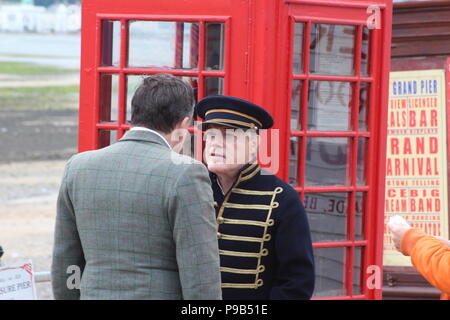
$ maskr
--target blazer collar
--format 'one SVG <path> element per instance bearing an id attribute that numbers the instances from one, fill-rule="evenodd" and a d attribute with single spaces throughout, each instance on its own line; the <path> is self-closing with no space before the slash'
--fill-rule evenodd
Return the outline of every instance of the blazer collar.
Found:
<path id="1" fill-rule="evenodd" d="M 154 132 L 149 131 L 145 130 L 130 130 L 125 133 L 125 134 L 119 141 L 119 142 L 124 141 L 144 141 L 158 144 L 170 149 L 170 146 L 169 146 L 167 141 L 161 136 Z"/>

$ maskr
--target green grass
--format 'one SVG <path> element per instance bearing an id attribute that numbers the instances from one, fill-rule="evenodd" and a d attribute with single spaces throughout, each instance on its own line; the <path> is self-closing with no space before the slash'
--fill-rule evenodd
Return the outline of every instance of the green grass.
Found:
<path id="1" fill-rule="evenodd" d="M 47 66 L 29 63 L 21 62 L 0 62 L 0 74 L 15 75 L 38 75 L 53 74 L 74 73 L 78 70 L 67 69 L 51 66 Z"/>
<path id="2" fill-rule="evenodd" d="M 1 88 L 0 89 L 0 111 L 5 110 L 53 110 L 76 109 L 78 108 L 79 94 L 79 85 L 70 85 L 68 86 L 58 86 L 36 87 Z"/>

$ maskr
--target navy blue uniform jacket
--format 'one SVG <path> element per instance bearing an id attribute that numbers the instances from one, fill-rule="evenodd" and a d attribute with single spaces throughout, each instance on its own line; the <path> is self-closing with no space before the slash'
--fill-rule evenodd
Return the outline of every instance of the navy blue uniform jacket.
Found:
<path id="1" fill-rule="evenodd" d="M 277 177 L 265 171 L 255 162 L 247 165 L 242 168 L 236 182 L 227 194 L 223 194 L 215 174 L 210 174 L 214 196 L 218 227 L 218 238 L 221 267 L 223 299 L 245 300 L 250 299 L 310 299 L 313 293 L 315 276 L 313 251 L 307 215 L 297 192 L 289 185 Z"/>

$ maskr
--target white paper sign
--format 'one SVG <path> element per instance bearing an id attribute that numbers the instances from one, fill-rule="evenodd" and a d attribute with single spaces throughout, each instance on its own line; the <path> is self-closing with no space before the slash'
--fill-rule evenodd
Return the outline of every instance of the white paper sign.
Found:
<path id="1" fill-rule="evenodd" d="M 28 260 L 28 262 L 12 265 L 0 267 L 0 300 L 36 300 L 36 293 L 32 262 Z"/>

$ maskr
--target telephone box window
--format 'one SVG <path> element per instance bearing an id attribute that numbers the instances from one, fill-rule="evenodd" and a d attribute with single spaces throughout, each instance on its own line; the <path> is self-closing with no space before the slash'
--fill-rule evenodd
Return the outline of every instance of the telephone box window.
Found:
<path id="1" fill-rule="evenodd" d="M 224 70 L 224 37 L 225 29 L 223 23 L 205 23 L 205 31 L 206 35 L 205 40 L 205 70 Z"/>
<path id="2" fill-rule="evenodd" d="M 351 129 L 350 115 L 351 111 L 352 86 L 349 82 L 329 81 L 311 81 L 310 83 L 308 105 L 308 130 L 315 131 L 347 131 Z"/>
<path id="3" fill-rule="evenodd" d="M 369 66 L 370 68 L 369 64 L 370 58 L 369 60 L 370 50 L 369 45 L 370 41 L 369 41 L 371 33 L 369 29 L 367 27 L 363 27 L 362 29 L 362 33 L 361 54 L 361 76 L 362 76 L 366 77 L 370 75 Z"/>
<path id="4" fill-rule="evenodd" d="M 358 130 L 361 131 L 368 131 L 368 127 L 369 103 L 370 84 L 365 82 L 361 82 L 360 84 L 359 101 L 359 113 Z"/>
<path id="5" fill-rule="evenodd" d="M 363 294 L 361 282 L 362 278 L 361 268 L 364 264 L 362 259 L 363 255 L 364 248 L 360 247 L 355 247 L 354 250 L 353 271 L 353 294 Z"/>
<path id="6" fill-rule="evenodd" d="M 195 41 L 196 33 L 198 38 L 198 23 L 162 21 L 133 21 L 129 23 L 129 53 L 128 66 L 133 67 L 160 69 L 197 69 L 198 63 L 198 54 L 191 56 L 191 52 L 198 53 L 198 41 Z"/>
<path id="7" fill-rule="evenodd" d="M 347 228 L 347 215 L 349 199 L 349 193 L 306 193 L 304 197 L 304 204 L 308 217 L 313 242 L 348 241 Z"/>
<path id="8" fill-rule="evenodd" d="M 115 130 L 99 130 L 99 148 L 103 148 L 108 146 L 114 143 L 118 140 L 117 131 Z"/>
<path id="9" fill-rule="evenodd" d="M 357 185 L 365 185 L 366 183 L 366 177 L 365 172 L 366 168 L 365 163 L 367 158 L 368 138 L 360 137 L 358 139 L 357 164 L 357 168 L 356 181 Z"/>
<path id="10" fill-rule="evenodd" d="M 135 92 L 146 76 L 144 75 L 129 75 L 125 78 L 127 79 L 126 92 L 127 97 L 126 98 L 127 103 L 126 104 L 126 122 L 131 122 L 131 114 L 132 112 L 131 103 Z"/>
<path id="11" fill-rule="evenodd" d="M 356 27 L 354 26 L 323 24 L 311 24 L 310 41 L 310 61 L 309 68 L 311 74 L 351 76 L 355 74 L 354 63 L 354 54 Z"/>
<path id="12" fill-rule="evenodd" d="M 290 121 L 291 130 L 296 131 L 302 130 L 301 129 L 301 121 L 300 117 L 301 115 L 300 110 L 300 106 L 302 94 L 303 86 L 303 82 L 298 80 L 294 80 L 293 82 L 292 80 L 292 90 L 291 111 L 291 123 Z"/>
<path id="13" fill-rule="evenodd" d="M 299 152 L 298 154 L 300 138 L 296 137 L 291 137 L 290 140 L 290 145 L 289 166 L 289 182 L 292 186 L 297 187 L 299 184 L 298 178 L 299 174 L 298 167 L 298 162 Z"/>
<path id="14" fill-rule="evenodd" d="M 307 157 L 305 172 L 305 185 L 310 186 L 345 186 L 350 184 L 348 170 L 350 163 L 351 139 L 347 138 L 319 137 L 308 138 L 306 158 Z"/>
<path id="15" fill-rule="evenodd" d="M 118 67 L 120 62 L 120 40 L 121 26 L 120 21 L 102 20 L 102 43 L 101 50 L 102 48 L 101 61 L 101 66 L 107 66 Z"/>
<path id="16" fill-rule="evenodd" d="M 304 39 L 303 35 L 304 29 L 304 24 L 302 23 L 296 23 L 294 24 L 294 28 L 293 59 L 293 71 L 295 74 L 299 74 L 303 73 L 303 43 Z"/>
<path id="17" fill-rule="evenodd" d="M 364 218 L 363 220 L 365 206 L 366 202 L 366 193 L 362 192 L 358 192 L 356 193 L 355 212 L 355 240 L 364 240 Z"/>
<path id="18" fill-rule="evenodd" d="M 205 77 L 205 89 L 204 96 L 206 96 L 218 94 L 223 94 L 223 78 L 209 77 Z"/>
<path id="19" fill-rule="evenodd" d="M 119 76 L 116 74 L 100 74 L 100 91 L 105 93 L 100 96 L 100 118 L 99 116 L 101 122 L 117 122 L 118 118 L 118 98 Z"/>
<path id="20" fill-rule="evenodd" d="M 342 247 L 336 247 L 332 248 L 316 248 L 314 251 L 314 257 L 316 273 L 316 277 L 314 293 L 314 298 L 338 296 L 343 296 L 347 294 L 344 284 L 344 271 L 346 252 L 346 248 Z"/>

